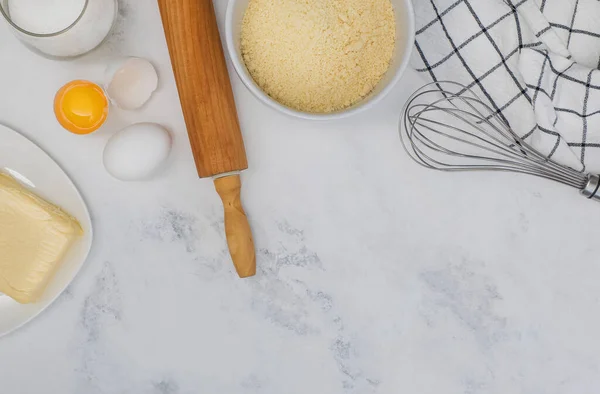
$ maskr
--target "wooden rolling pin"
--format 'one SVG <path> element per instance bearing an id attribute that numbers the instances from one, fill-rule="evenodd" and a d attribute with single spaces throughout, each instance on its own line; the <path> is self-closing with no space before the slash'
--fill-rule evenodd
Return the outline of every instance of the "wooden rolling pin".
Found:
<path id="1" fill-rule="evenodd" d="M 212 0 L 158 0 L 164 28 L 184 116 L 198 172 L 200 177 L 214 177 L 215 187 L 223 202 L 225 219 L 225 229 L 230 253 L 238 275 L 243 278 L 256 275 L 256 259 L 251 230 L 240 199 L 241 188 L 240 171 L 246 169 L 248 165 L 230 81 L 219 33 Z"/>

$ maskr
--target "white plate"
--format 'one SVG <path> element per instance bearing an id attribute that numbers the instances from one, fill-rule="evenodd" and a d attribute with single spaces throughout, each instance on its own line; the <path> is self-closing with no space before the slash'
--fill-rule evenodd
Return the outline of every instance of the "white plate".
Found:
<path id="1" fill-rule="evenodd" d="M 68 176 L 51 157 L 35 144 L 20 134 L 5 126 L 0 125 L 0 169 L 9 173 L 40 196 L 61 207 L 67 212 L 78 219 L 84 231 L 84 236 L 77 240 L 68 253 L 55 276 L 49 284 L 41 300 L 34 304 L 22 305 L 16 302 L 9 297 L 0 293 L 0 336 L 6 335 L 29 321 L 41 313 L 45 309 L 63 292 L 73 279 L 84 263 L 90 251 L 92 242 L 92 230 L 91 219 L 86 204 L 75 186 Z"/>

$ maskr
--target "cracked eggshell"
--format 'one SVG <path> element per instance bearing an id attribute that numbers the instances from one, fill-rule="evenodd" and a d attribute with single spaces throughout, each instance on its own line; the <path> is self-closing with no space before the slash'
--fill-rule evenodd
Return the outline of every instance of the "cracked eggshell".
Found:
<path id="1" fill-rule="evenodd" d="M 120 58 L 111 62 L 106 69 L 104 88 L 112 104 L 120 108 L 126 110 L 133 110 L 141 108 L 151 97 L 158 87 L 158 75 L 153 65 L 146 59 L 135 57 L 129 57 L 125 58 Z"/>

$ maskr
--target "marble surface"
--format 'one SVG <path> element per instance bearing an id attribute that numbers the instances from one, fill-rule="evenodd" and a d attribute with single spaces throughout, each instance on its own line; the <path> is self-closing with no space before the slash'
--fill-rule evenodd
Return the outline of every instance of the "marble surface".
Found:
<path id="1" fill-rule="evenodd" d="M 61 298 L 37 319 L 0 341 L 0 392 L 13 394 L 52 393 L 138 393 L 161 394 L 216 393 L 355 393 L 534 394 L 597 393 L 600 389 L 599 245 L 595 228 L 600 228 L 600 205 L 584 200 L 572 190 L 541 180 L 505 174 L 446 175 L 418 168 L 404 154 L 397 135 L 398 113 L 410 92 L 424 82 L 411 70 L 379 107 L 344 121 L 314 123 L 287 118 L 261 104 L 232 76 L 251 167 L 244 175 L 244 199 L 254 232 L 258 254 L 258 276 L 248 280 L 236 279 L 225 246 L 221 205 L 210 181 L 196 178 L 155 0 L 123 0 L 118 27 L 108 42 L 96 52 L 72 62 L 55 62 L 36 57 L 15 40 L 3 22 L 0 27 L 0 120 L 25 134 L 45 148 L 72 176 L 89 203 L 95 225 L 95 245 L 83 270 Z M 161 89 L 142 112 L 114 112 L 106 129 L 96 134 L 81 138 L 62 131 L 52 116 L 52 98 L 59 85 L 74 78 L 100 79 L 107 56 L 134 55 L 150 58 L 161 74 Z M 155 121 L 165 125 L 175 134 L 175 151 L 167 169 L 151 183 L 122 183 L 111 178 L 100 164 L 103 145 L 116 129 L 132 121 Z M 226 0 L 217 0 L 219 22 L 223 22 Z"/>

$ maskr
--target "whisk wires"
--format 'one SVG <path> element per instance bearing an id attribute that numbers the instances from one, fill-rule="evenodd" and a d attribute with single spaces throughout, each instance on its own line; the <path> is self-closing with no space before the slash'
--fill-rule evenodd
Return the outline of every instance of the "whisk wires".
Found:
<path id="1" fill-rule="evenodd" d="M 556 181 L 582 190 L 588 182 L 587 175 L 553 161 L 538 151 L 516 134 L 500 116 L 471 90 L 461 84 L 453 82 L 438 82 L 426 85 L 414 93 L 408 101 L 403 111 L 400 134 L 404 148 L 413 160 L 425 167 L 443 171 L 507 171 L 532 175 Z"/>

